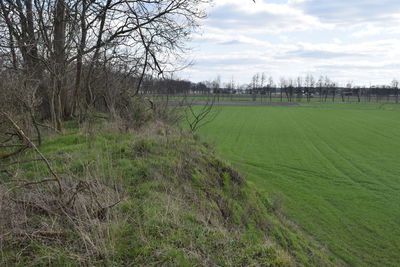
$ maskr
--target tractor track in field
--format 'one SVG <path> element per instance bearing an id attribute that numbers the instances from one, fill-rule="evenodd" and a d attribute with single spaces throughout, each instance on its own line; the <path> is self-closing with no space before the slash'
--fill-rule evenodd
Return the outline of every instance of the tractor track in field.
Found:
<path id="1" fill-rule="evenodd" d="M 305 137 L 305 139 L 309 140 L 309 144 L 313 150 L 317 153 L 332 167 L 339 173 L 344 177 L 345 177 L 355 184 L 359 184 L 339 167 L 336 162 L 332 161 L 332 159 L 328 157 L 324 151 L 320 148 L 318 144 L 315 144 L 315 140 L 311 138 L 307 137 L 307 135 L 297 122 L 291 116 L 290 118 L 295 125 L 296 123 L 298 129 L 301 129 L 300 133 Z M 321 141 L 327 146 L 326 142 L 317 134 L 314 132 L 313 134 Z"/>
<path id="2" fill-rule="evenodd" d="M 362 106 L 350 105 L 344 109 L 340 106 L 325 107 L 307 106 L 282 108 L 278 107 L 252 108 L 249 102 L 239 103 L 250 108 L 238 106 L 216 108 L 221 111 L 219 115 L 204 132 L 210 134 L 208 138 L 217 138 L 223 140 L 223 144 L 217 144 L 217 151 L 230 159 L 233 165 L 242 170 L 247 180 L 267 194 L 275 194 L 284 200 L 283 206 L 287 211 L 288 216 L 298 221 L 305 231 L 324 243 L 335 255 L 348 265 L 372 265 L 381 263 L 385 265 L 395 265 L 398 261 L 399 227 L 398 207 L 399 195 L 398 173 L 400 169 L 398 156 L 400 135 L 398 123 L 400 114 Z"/>
<path id="3" fill-rule="evenodd" d="M 369 190 L 369 189 L 363 182 L 349 174 L 345 171 L 334 161 L 329 157 L 324 152 L 318 144 L 315 144 L 315 140 L 306 136 L 308 135 L 305 133 L 303 128 L 299 125 L 297 121 L 290 117 L 294 124 L 296 124 L 298 129 L 300 129 L 301 133 L 305 138 L 309 140 L 311 145 L 316 152 L 321 156 L 339 173 L 345 177 L 350 181 L 364 189 Z M 336 155 L 345 162 L 351 167 L 358 172 L 363 176 L 370 177 L 347 158 L 335 149 L 322 137 L 314 130 L 313 133 L 325 147 Z M 312 124 L 307 127 L 313 128 Z"/>
<path id="4" fill-rule="evenodd" d="M 370 180 L 375 180 L 371 177 L 369 173 L 365 171 L 356 164 L 353 161 L 333 147 L 333 146 L 322 137 L 314 131 L 314 134 L 325 146 L 327 148 L 345 162 L 346 162 L 348 166 L 352 168 L 360 174 L 361 174 L 361 177 L 366 177 Z M 371 189 L 370 187 L 365 184 L 375 184 L 375 183 L 363 180 L 364 179 L 358 179 L 344 171 L 335 164 L 332 160 L 325 156 L 324 156 L 337 170 L 348 178 L 353 182 L 366 189 L 370 191 Z M 376 182 L 390 190 L 395 191 L 397 190 L 391 186 L 380 180 L 381 181 L 376 181 Z M 310 140 L 314 147 L 318 150 L 320 150 L 319 147 L 314 144 L 312 140 Z M 313 126 L 309 124 L 309 127 L 313 128 Z M 322 151 L 320 151 L 321 155 L 323 155 Z"/>

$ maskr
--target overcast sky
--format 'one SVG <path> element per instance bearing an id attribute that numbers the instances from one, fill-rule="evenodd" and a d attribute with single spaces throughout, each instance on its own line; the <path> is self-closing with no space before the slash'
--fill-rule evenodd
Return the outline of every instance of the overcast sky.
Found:
<path id="1" fill-rule="evenodd" d="M 250 82 L 252 75 L 257 72 L 263 72 L 274 77 L 275 81 L 282 76 L 289 77 L 304 76 L 310 73 L 316 76 L 327 75 L 336 81 L 343 84 L 349 81 L 362 85 L 375 84 L 387 84 L 394 78 L 400 78 L 400 0 L 257 0 L 255 4 L 250 0 L 215 0 L 214 6 L 208 10 L 208 18 L 203 21 L 201 31 L 195 34 L 189 45 L 192 49 L 189 55 L 195 65 L 181 72 L 178 76 L 195 81 L 211 80 L 220 74 L 222 81 L 229 81 L 233 76 L 236 82 L 245 83 Z"/>

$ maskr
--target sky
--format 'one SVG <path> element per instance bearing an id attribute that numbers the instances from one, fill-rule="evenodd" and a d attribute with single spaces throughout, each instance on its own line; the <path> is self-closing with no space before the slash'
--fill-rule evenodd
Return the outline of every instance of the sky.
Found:
<path id="1" fill-rule="evenodd" d="M 219 75 L 224 83 L 232 79 L 237 83 L 250 83 L 252 76 L 256 73 L 264 73 L 278 81 L 280 77 L 294 78 L 311 74 L 315 77 L 326 75 L 340 84 L 351 82 L 357 85 L 388 84 L 395 78 L 400 80 L 400 0 L 256 0 L 256 4 L 251 0 L 215 0 L 213 5 L 208 8 L 208 17 L 201 22 L 201 27 L 192 37 L 189 46 L 188 58 L 193 61 L 193 65 L 180 72 L 177 76 L 196 82 L 215 79 Z"/>

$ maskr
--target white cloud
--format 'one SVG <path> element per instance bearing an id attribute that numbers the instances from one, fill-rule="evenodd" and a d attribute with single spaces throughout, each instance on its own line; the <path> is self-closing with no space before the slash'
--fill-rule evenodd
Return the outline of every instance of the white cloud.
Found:
<path id="1" fill-rule="evenodd" d="M 210 13 L 210 18 L 207 23 L 208 26 L 226 30 L 233 30 L 246 31 L 246 33 L 274 33 L 296 31 L 300 31 L 312 29 L 332 29 L 334 25 L 327 23 L 322 23 L 317 17 L 305 14 L 302 10 L 289 4 L 278 4 L 259 1 L 255 4 L 250 1 L 247 2 L 234 0 L 235 1 L 220 1 Z"/>
<path id="2" fill-rule="evenodd" d="M 395 62 L 400 56 L 400 1 L 396 0 L 288 0 L 282 3 L 259 0 L 255 4 L 250 0 L 217 0 L 210 12 L 210 16 L 204 23 L 203 34 L 196 34 L 190 46 L 194 47 L 192 57 L 196 64 L 191 68 L 182 72 L 182 76 L 198 81 L 213 78 L 219 73 L 228 80 L 233 75 L 237 81 L 248 82 L 255 72 L 267 72 L 277 79 L 281 76 L 295 76 L 310 73 L 316 75 L 328 75 L 342 83 L 352 80 L 360 84 L 372 82 L 381 83 L 388 82 L 393 78 L 400 75 L 400 65 Z"/>
<path id="3" fill-rule="evenodd" d="M 333 42 L 336 44 L 342 44 L 342 41 L 338 38 L 333 38 Z"/>

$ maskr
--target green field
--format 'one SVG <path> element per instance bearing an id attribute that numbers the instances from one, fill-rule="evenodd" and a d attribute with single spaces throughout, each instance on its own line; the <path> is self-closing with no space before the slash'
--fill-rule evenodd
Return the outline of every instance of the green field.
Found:
<path id="1" fill-rule="evenodd" d="M 312 104 L 295 107 L 218 107 L 222 110 L 214 121 L 200 129 L 199 134 L 208 140 L 216 143 L 217 151 L 245 173 L 249 181 L 254 184 L 262 191 L 282 200 L 282 209 L 288 217 L 326 246 L 336 255 L 350 265 L 364 266 L 369 265 L 391 266 L 400 264 L 400 106 L 390 105 L 356 104 Z"/>
<path id="2" fill-rule="evenodd" d="M 394 96 L 391 96 L 389 99 L 381 96 L 377 98 L 376 96 L 372 97 L 369 100 L 366 96 L 361 97 L 360 102 L 358 100 L 355 96 L 350 97 L 346 96 L 342 99 L 341 95 L 336 95 L 334 99 L 329 95 L 325 100 L 324 96 L 316 96 L 309 99 L 309 102 L 305 96 L 298 98 L 296 95 L 291 97 L 291 102 L 284 93 L 282 96 L 282 101 L 279 93 L 272 95 L 272 99 L 267 95 L 258 95 L 253 98 L 252 95 L 229 95 L 225 94 L 217 95 L 208 95 L 210 96 L 202 95 L 189 95 L 185 97 L 179 96 L 168 96 L 168 101 L 182 101 L 184 100 L 188 102 L 203 101 L 210 101 L 210 103 L 213 99 L 216 103 L 225 101 L 244 102 L 252 103 L 253 102 L 267 103 L 272 102 L 290 102 L 302 104 L 313 103 L 338 103 L 377 104 L 395 104 L 396 100 Z M 159 100 L 164 101 L 167 99 L 166 96 L 148 96 L 154 100 Z"/>

